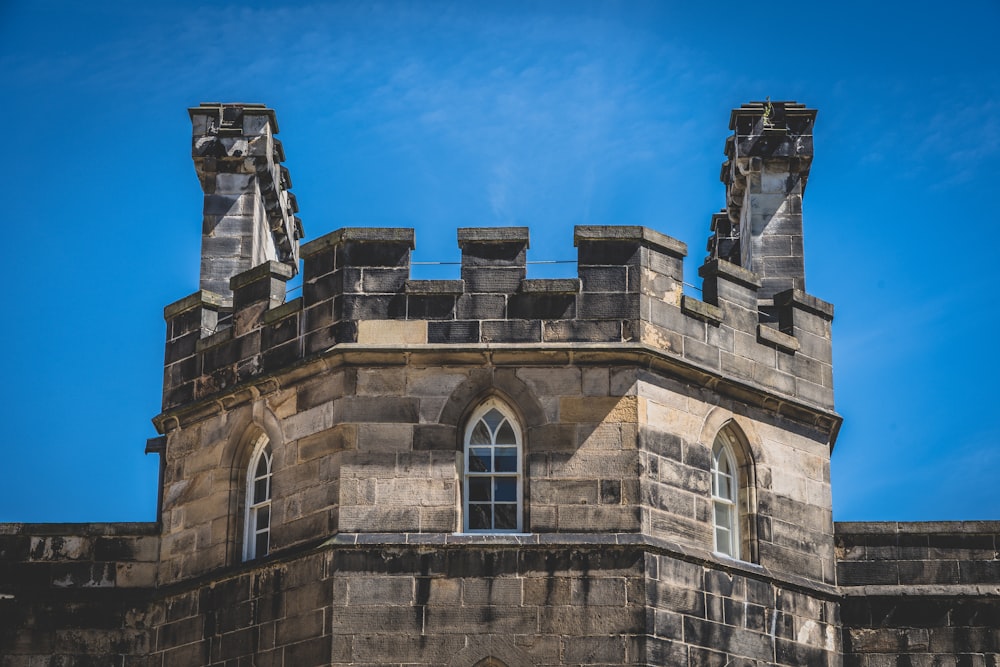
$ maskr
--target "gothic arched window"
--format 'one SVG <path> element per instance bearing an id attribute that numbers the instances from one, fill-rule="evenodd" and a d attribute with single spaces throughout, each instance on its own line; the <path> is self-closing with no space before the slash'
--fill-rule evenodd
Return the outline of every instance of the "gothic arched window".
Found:
<path id="1" fill-rule="evenodd" d="M 522 445 L 520 429 L 511 411 L 499 401 L 490 400 L 479 407 L 472 415 L 465 429 L 464 444 L 463 507 L 463 528 L 465 532 L 479 533 L 522 532 L 523 502 Z"/>
<path id="2" fill-rule="evenodd" d="M 714 551 L 735 558 L 740 558 L 740 520 L 739 497 L 740 477 L 728 431 L 722 431 L 716 438 L 712 449 L 711 481 L 714 527 Z"/>
<path id="3" fill-rule="evenodd" d="M 257 442 L 247 470 L 246 491 L 246 513 L 244 535 L 244 560 L 250 560 L 265 556 L 269 553 L 271 513 L 273 455 L 268 439 L 263 435 Z"/>

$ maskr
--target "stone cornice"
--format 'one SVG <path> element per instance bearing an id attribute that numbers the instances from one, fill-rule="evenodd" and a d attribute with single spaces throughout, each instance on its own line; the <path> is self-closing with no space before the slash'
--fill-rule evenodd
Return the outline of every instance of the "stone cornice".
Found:
<path id="1" fill-rule="evenodd" d="M 336 368 L 363 366 L 526 366 L 553 366 L 610 364 L 640 367 L 737 399 L 755 407 L 822 429 L 828 433 L 832 449 L 843 418 L 833 411 L 769 391 L 765 388 L 702 368 L 653 346 L 641 343 L 582 343 L 492 344 L 482 343 L 454 345 L 429 344 L 387 345 L 339 344 L 275 373 L 259 376 L 198 402 L 162 412 L 152 420 L 159 433 L 164 433 L 233 408 L 279 389 L 286 388 Z"/>

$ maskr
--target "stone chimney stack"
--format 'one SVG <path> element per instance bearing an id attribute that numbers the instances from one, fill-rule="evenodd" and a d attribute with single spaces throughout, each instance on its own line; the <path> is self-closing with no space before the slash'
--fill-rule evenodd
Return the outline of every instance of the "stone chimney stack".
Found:
<path id="1" fill-rule="evenodd" d="M 713 235 L 709 241 L 710 259 L 723 259 L 756 273 L 763 284 L 758 293 L 761 308 L 767 312 L 775 294 L 788 289 L 805 290 L 803 247 L 802 200 L 813 156 L 813 127 L 817 111 L 798 103 L 765 101 L 745 104 L 731 112 L 730 129 L 735 132 L 727 139 L 725 149 L 727 160 L 722 166 L 721 179 L 726 185 L 726 209 L 712 218 Z"/>
<path id="2" fill-rule="evenodd" d="M 291 182 L 287 169 L 280 164 L 284 159 L 281 143 L 273 137 L 279 131 L 274 111 L 260 104 L 238 104 L 205 103 L 189 109 L 193 127 L 192 157 L 204 193 L 203 226 L 200 289 L 219 294 L 224 306 L 231 306 L 233 295 L 229 278 L 269 261 L 275 261 L 288 265 L 293 275 L 298 271 L 299 240 L 302 236 L 301 221 L 294 215 L 298 210 L 294 195 L 288 192 Z"/>

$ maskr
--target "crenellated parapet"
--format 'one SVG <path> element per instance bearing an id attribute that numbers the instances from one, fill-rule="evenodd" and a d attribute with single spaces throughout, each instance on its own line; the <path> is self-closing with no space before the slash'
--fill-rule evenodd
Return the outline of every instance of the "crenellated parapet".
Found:
<path id="1" fill-rule="evenodd" d="M 578 277 L 566 279 L 527 279 L 526 256 L 529 240 L 527 228 L 459 229 L 458 241 L 463 253 L 459 280 L 411 280 L 409 259 L 416 242 L 413 229 L 343 228 L 303 245 L 303 296 L 285 303 L 284 286 L 293 273 L 281 262 L 269 261 L 231 278 L 232 312 L 221 296 L 204 290 L 165 308 L 168 333 L 163 407 L 167 411 L 341 348 L 480 349 L 496 346 L 575 347 L 586 344 L 648 351 L 706 378 L 720 377 L 759 388 L 788 400 L 828 408 L 833 406 L 830 342 L 831 306 L 794 288 L 773 296 L 778 323 L 762 322 L 758 307 L 762 280 L 757 274 L 724 260 L 712 260 L 699 269 L 704 281 L 704 300 L 697 300 L 682 292 L 684 242 L 638 226 L 576 226 Z"/>
<path id="2" fill-rule="evenodd" d="M 280 141 L 273 136 L 279 132 L 274 111 L 260 104 L 230 104 L 204 103 L 189 110 L 193 128 L 192 155 L 204 195 L 201 277 L 201 288 L 216 293 L 227 303 L 231 297 L 229 277 L 268 261 L 280 261 L 295 274 L 299 263 L 298 242 L 303 233 L 300 220 L 294 215 L 298 209 L 294 195 L 290 192 L 291 182 L 288 170 L 282 165 L 284 154 Z"/>

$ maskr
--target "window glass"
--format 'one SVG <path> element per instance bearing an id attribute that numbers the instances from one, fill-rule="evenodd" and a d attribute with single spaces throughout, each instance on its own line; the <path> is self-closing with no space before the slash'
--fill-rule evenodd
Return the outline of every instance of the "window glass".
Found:
<path id="1" fill-rule="evenodd" d="M 482 418 L 483 422 L 488 426 L 490 432 L 495 432 L 497 428 L 505 418 L 497 409 L 490 409 Z"/>
<path id="2" fill-rule="evenodd" d="M 498 430 L 496 440 L 497 444 L 503 444 L 516 445 L 516 438 L 512 427 L 509 422 L 504 422 Z"/>
<path id="3" fill-rule="evenodd" d="M 497 504 L 494 506 L 495 518 L 495 523 L 494 528 L 498 531 L 517 531 L 517 506 L 514 504 Z"/>
<path id="4" fill-rule="evenodd" d="M 495 470 L 498 472 L 508 472 L 513 473 L 517 472 L 517 447 L 498 447 L 494 449 L 495 463 Z"/>
<path id="5" fill-rule="evenodd" d="M 474 477 L 469 479 L 469 498 L 470 502 L 479 501 L 488 501 L 492 500 L 490 493 L 490 478 L 486 477 Z"/>
<path id="6" fill-rule="evenodd" d="M 489 448 L 474 447 L 470 449 L 469 458 L 469 470 L 472 472 L 488 472 L 492 471 L 492 450 Z"/>
<path id="7" fill-rule="evenodd" d="M 517 479 L 513 477 L 498 477 L 494 479 L 495 491 L 494 500 L 498 502 L 516 502 L 517 498 Z"/>
<path id="8" fill-rule="evenodd" d="M 491 505 L 487 504 L 474 504 L 470 503 L 468 506 L 469 509 L 468 514 L 468 530 L 487 530 L 491 529 Z"/>
<path id="9" fill-rule="evenodd" d="M 470 439 L 470 444 L 479 445 L 489 445 L 491 441 L 490 433 L 486 424 L 482 422 L 477 423 Z"/>

